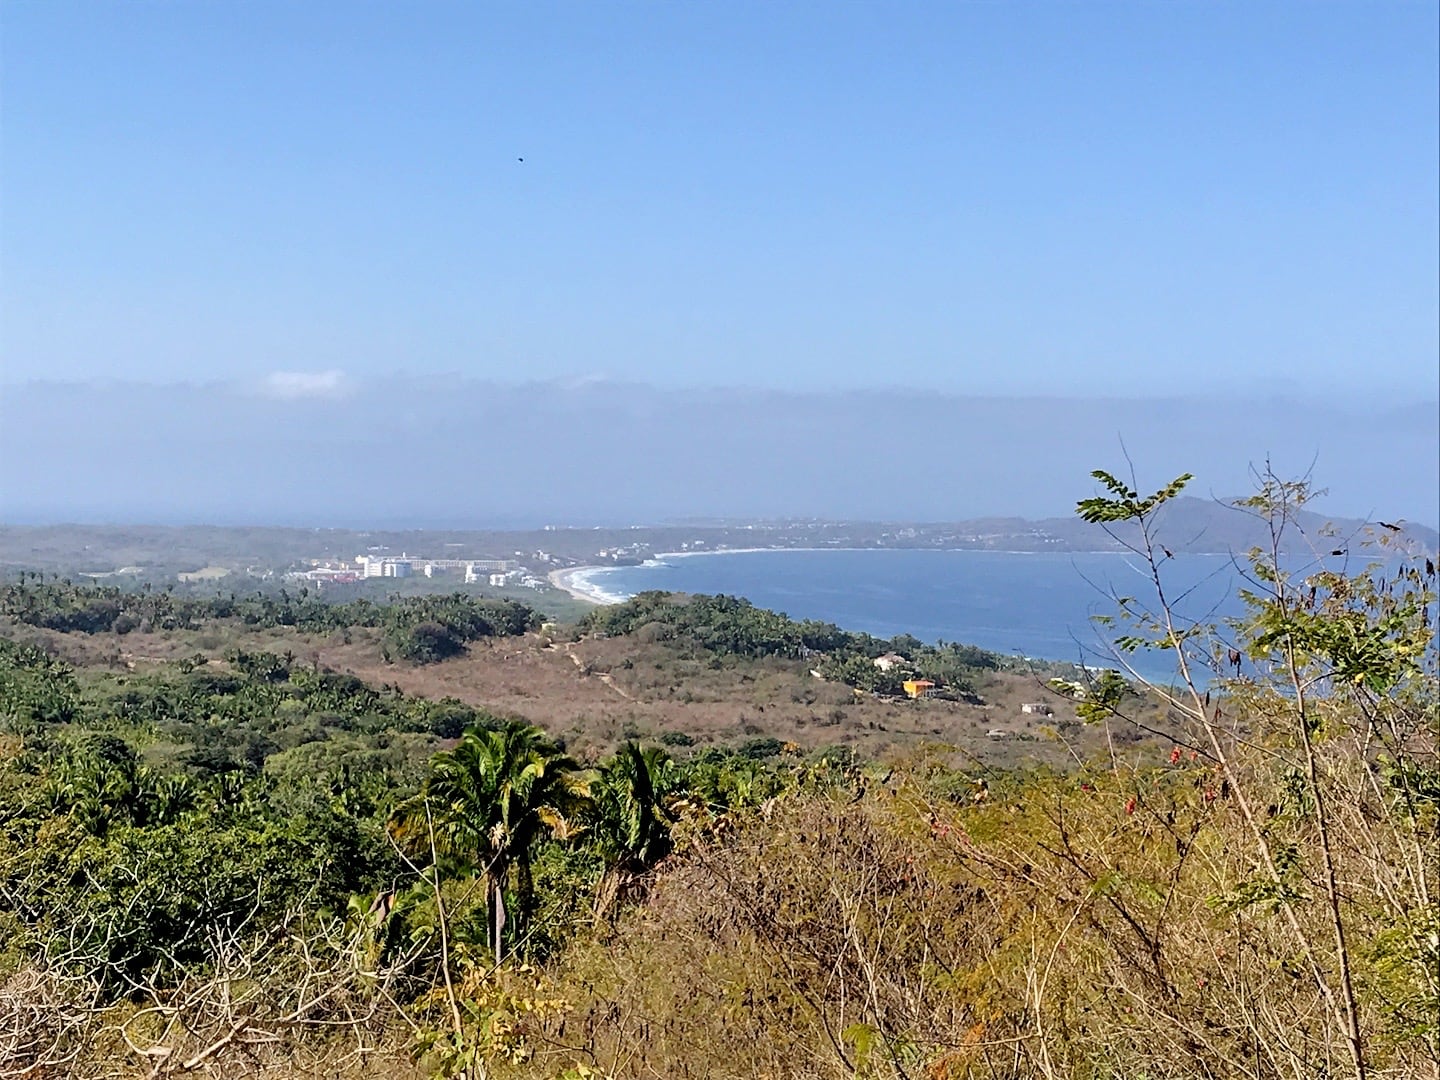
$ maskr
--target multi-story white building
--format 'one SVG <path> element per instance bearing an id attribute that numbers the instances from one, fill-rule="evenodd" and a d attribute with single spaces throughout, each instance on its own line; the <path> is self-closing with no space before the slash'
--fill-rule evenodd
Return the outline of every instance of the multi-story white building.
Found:
<path id="1" fill-rule="evenodd" d="M 517 561 L 506 559 L 435 559 L 409 556 L 403 553 L 399 556 L 356 555 L 354 562 L 360 567 L 364 577 L 404 577 L 419 571 L 429 578 L 448 571 L 464 571 L 466 583 L 484 582 L 491 573 L 510 573 L 518 567 Z"/>

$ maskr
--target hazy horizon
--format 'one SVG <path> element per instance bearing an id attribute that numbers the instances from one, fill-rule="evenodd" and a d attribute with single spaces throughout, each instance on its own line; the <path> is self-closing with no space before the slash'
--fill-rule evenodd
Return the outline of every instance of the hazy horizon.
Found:
<path id="1" fill-rule="evenodd" d="M 624 525 L 699 518 L 948 521 L 990 516 L 1053 517 L 1071 514 L 1075 500 L 1091 493 L 1090 469 L 1124 470 L 1127 450 L 1143 486 L 1193 471 L 1192 494 L 1230 497 L 1251 491 L 1251 470 L 1269 459 L 1282 477 L 1312 472 L 1315 486 L 1329 490 L 1316 506 L 1336 516 L 1402 518 L 1433 527 L 1440 518 L 1440 407 L 1433 401 L 1191 395 L 1143 399 L 949 395 L 908 388 L 805 392 L 734 388 L 677 390 L 597 380 L 515 383 L 437 376 L 362 380 L 339 375 L 283 373 L 270 380 L 177 385 L 115 380 L 11 384 L 0 389 L 0 520 L 10 523 L 238 524 L 316 527 L 525 528 L 547 524 Z"/>

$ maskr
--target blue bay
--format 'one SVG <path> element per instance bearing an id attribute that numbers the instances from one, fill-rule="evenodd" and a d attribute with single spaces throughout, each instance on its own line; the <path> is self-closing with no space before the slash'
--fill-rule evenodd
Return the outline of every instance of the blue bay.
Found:
<path id="1" fill-rule="evenodd" d="M 1143 560 L 1125 555 L 1085 553 L 1068 554 L 914 550 L 796 550 L 670 556 L 639 566 L 586 571 L 586 583 L 618 600 L 648 590 L 737 595 L 795 618 L 814 618 L 883 637 L 906 633 L 927 641 L 943 640 L 975 645 L 1002 654 L 1099 665 L 1113 664 L 1105 639 L 1122 631 L 1097 627 L 1091 617 L 1115 613 L 1114 595 L 1153 600 L 1153 590 Z M 1237 561 L 1226 555 L 1182 555 L 1164 563 L 1162 579 L 1180 614 L 1205 621 L 1244 614 L 1235 593 L 1244 582 Z M 1173 658 L 1166 652 L 1142 652 L 1127 657 L 1138 672 L 1152 679 L 1168 679 L 1173 673 Z"/>

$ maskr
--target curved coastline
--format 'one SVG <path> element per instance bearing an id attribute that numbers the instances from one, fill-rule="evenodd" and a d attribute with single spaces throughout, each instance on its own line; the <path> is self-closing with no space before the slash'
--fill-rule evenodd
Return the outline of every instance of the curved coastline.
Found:
<path id="1" fill-rule="evenodd" d="M 1142 570 L 1126 552 L 1000 552 L 991 550 L 939 549 L 912 552 L 935 557 L 870 560 L 860 554 L 871 550 L 899 556 L 909 549 L 761 548 L 658 552 L 638 566 L 583 566 L 554 571 L 551 581 L 589 604 L 623 603 L 638 592 L 655 588 L 743 596 L 764 608 L 833 623 L 848 630 L 887 638 L 904 633 L 926 640 L 962 641 L 1004 656 L 1044 657 L 1068 663 L 1109 655 L 1091 620 L 1111 591 L 1131 591 L 1131 575 Z M 711 573 L 693 561 L 684 573 L 680 568 L 700 556 L 779 552 L 833 551 L 837 560 L 768 560 L 753 573 L 742 571 L 740 559 Z M 1217 577 L 1213 556 L 1178 561 L 1174 572 L 1196 587 Z M 1141 667 L 1146 677 L 1163 680 L 1172 676 L 1164 661 Z"/>
<path id="2" fill-rule="evenodd" d="M 551 571 L 548 576 L 551 585 L 567 593 L 576 599 L 598 605 L 612 605 L 622 603 L 629 599 L 629 594 L 612 593 L 594 583 L 593 574 L 615 568 L 602 566 L 580 566 Z"/>
<path id="3" fill-rule="evenodd" d="M 620 568 L 612 565 L 585 565 L 551 571 L 547 577 L 553 586 L 584 602 L 600 605 L 613 605 L 626 602 L 633 597 L 634 593 L 608 590 L 596 582 L 595 577 Z M 656 552 L 641 565 L 650 566 L 661 565 L 673 560 L 713 556 L 759 553 L 867 552 L 872 551 L 911 550 L 868 547 L 750 547 Z M 1043 554 L 1033 551 L 1012 552 L 990 549 L 973 549 L 990 554 L 1028 555 Z M 925 550 L 948 551 L 964 551 L 972 549 L 940 549 Z M 1124 551 L 1094 553 L 1125 555 Z"/>
<path id="4" fill-rule="evenodd" d="M 850 551 L 885 550 L 877 548 L 829 547 L 746 547 L 744 548 L 725 548 L 661 552 L 653 554 L 647 563 L 657 563 L 669 559 L 753 553 L 788 552 Z"/>
<path id="5" fill-rule="evenodd" d="M 595 582 L 595 576 L 619 568 L 605 565 L 583 565 L 550 571 L 547 577 L 552 586 L 565 592 L 577 600 L 598 605 L 615 605 L 628 601 L 634 595 L 627 592 L 611 592 Z M 680 551 L 655 553 L 643 564 L 654 566 L 667 560 L 706 555 L 721 555 L 783 551 L 863 550 L 830 548 L 774 548 L 753 547 L 703 551 Z"/>
<path id="6" fill-rule="evenodd" d="M 1121 548 L 1090 551 L 1076 550 L 1049 551 L 1033 549 L 1015 550 L 995 548 L 944 547 L 848 547 L 827 546 L 823 547 L 763 547 L 725 548 L 661 552 L 653 554 L 644 565 L 651 565 L 672 559 L 754 553 L 866 552 L 918 551 L 948 553 L 965 553 L 1018 556 L 1051 555 L 1111 555 L 1132 556 L 1134 552 Z M 1232 552 L 1184 552 L 1184 554 L 1207 555 L 1228 555 Z"/>

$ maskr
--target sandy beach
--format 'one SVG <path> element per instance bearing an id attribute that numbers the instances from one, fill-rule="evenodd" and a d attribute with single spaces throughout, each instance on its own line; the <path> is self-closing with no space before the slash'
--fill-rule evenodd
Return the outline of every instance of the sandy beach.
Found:
<path id="1" fill-rule="evenodd" d="M 712 549 L 707 548 L 679 551 L 659 552 L 650 557 L 651 561 L 661 561 L 672 559 L 754 553 L 770 553 L 785 552 L 808 553 L 830 551 L 883 550 L 876 548 L 827 547 L 786 547 L 753 547 L 731 548 L 723 547 Z"/>
<path id="2" fill-rule="evenodd" d="M 585 565 L 550 571 L 547 577 L 551 585 L 584 602 L 599 605 L 610 605 L 622 603 L 629 599 L 628 594 L 611 592 L 595 582 L 594 577 L 614 568 L 610 566 Z M 892 550 L 881 548 L 848 548 L 828 547 L 759 547 L 700 549 L 659 552 L 649 557 L 647 565 L 697 558 L 754 553 L 784 553 L 803 554 L 821 552 L 863 552 Z M 987 555 L 1028 555 L 1034 552 L 1005 552 L 985 550 L 975 553 Z"/>
<path id="3" fill-rule="evenodd" d="M 611 605 L 625 602 L 628 596 L 611 593 L 593 583 L 591 575 L 614 568 L 607 566 L 590 566 L 586 565 L 550 571 L 547 577 L 551 585 L 584 602 L 600 605 Z M 704 549 L 655 553 L 649 558 L 649 563 L 695 557 L 781 551 L 801 552 L 847 550 L 834 548 L 779 548 L 750 547 L 746 548 L 722 548 L 711 550 Z"/>
<path id="4" fill-rule="evenodd" d="M 624 600 L 596 587 L 588 579 L 588 574 L 607 568 L 591 566 L 581 566 L 551 571 L 548 575 L 548 579 L 553 586 L 582 601 L 599 605 L 618 604 Z"/>

